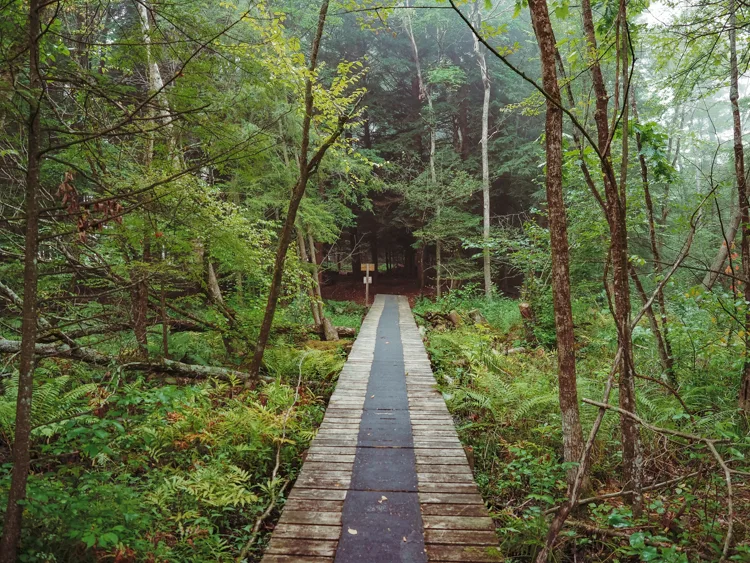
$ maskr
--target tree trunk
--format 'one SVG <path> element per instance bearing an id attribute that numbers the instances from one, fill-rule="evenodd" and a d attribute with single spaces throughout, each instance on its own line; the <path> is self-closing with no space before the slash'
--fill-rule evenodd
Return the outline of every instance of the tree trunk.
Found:
<path id="1" fill-rule="evenodd" d="M 666 347 L 663 335 L 652 306 L 647 306 L 645 313 L 648 319 L 651 330 L 654 335 L 657 345 L 657 349 L 663 369 L 665 370 L 665 374 L 669 377 L 668 369 L 671 364 L 670 361 L 671 359 Z M 631 276 L 644 306 L 648 303 L 649 298 L 634 268 L 631 263 Z"/>
<path id="2" fill-rule="evenodd" d="M 442 245 L 440 239 L 437 239 L 435 244 L 436 262 L 436 298 L 440 300 L 442 293 Z M 439 222 L 440 214 L 440 207 L 438 207 L 436 214 L 436 218 Z"/>
<path id="3" fill-rule="evenodd" d="M 314 287 L 316 298 L 316 303 L 318 311 L 318 316 L 322 329 L 322 335 L 326 341 L 335 341 L 339 339 L 338 334 L 329 319 L 326 318 L 323 305 L 323 301 L 320 282 L 320 277 L 317 259 L 316 258 L 316 247 L 311 230 L 308 229 L 308 241 L 310 249 L 310 256 L 313 267 L 313 273 Z"/>
<path id="4" fill-rule="evenodd" d="M 27 145 L 28 159 L 26 174 L 25 201 L 26 224 L 25 229 L 24 288 L 19 366 L 19 385 L 16 406 L 15 431 L 12 454 L 13 467 L 0 545 L 0 563 L 11 563 L 15 561 L 21 534 L 23 507 L 21 503 L 25 500 L 30 460 L 31 407 L 33 390 L 35 348 L 36 344 L 38 308 L 37 292 L 38 272 L 37 266 L 38 250 L 40 173 L 41 161 L 40 149 L 41 137 L 41 94 L 43 82 L 39 65 L 40 0 L 29 0 L 28 25 L 29 51 L 29 116 Z"/>
<path id="5" fill-rule="evenodd" d="M 492 292 L 491 266 L 489 242 L 490 234 L 490 183 L 488 157 L 488 128 L 491 87 L 487 65 L 484 51 L 476 35 L 474 35 L 474 49 L 482 78 L 483 90 L 481 149 L 482 175 L 483 210 L 483 256 L 484 288 L 486 297 L 490 299 Z M 474 24 L 477 29 L 481 29 L 481 9 L 479 1 L 474 3 L 475 20 Z M 562 120 L 562 112 L 559 119 Z"/>
<path id="6" fill-rule="evenodd" d="M 613 267 L 613 284 L 615 299 L 615 322 L 618 333 L 618 344 L 621 350 L 619 365 L 619 408 L 632 413 L 636 412 L 631 328 L 630 323 L 631 308 L 629 278 L 629 263 L 627 239 L 626 208 L 624 186 L 618 187 L 610 154 L 608 111 L 609 100 L 598 57 L 591 60 L 590 69 L 596 101 L 594 117 L 597 130 L 597 141 L 601 162 L 606 200 L 607 218 L 610 231 L 611 245 L 610 250 Z M 638 426 L 629 416 L 621 415 L 620 420 L 623 455 L 623 486 L 633 490 L 637 490 L 640 459 L 640 438 Z M 595 57 L 598 52 L 593 17 L 590 0 L 582 0 L 583 23 L 589 46 Z M 639 501 L 631 496 L 628 500 L 637 513 Z M 618 56 L 622 53 L 618 43 Z M 620 17 L 624 19 L 621 7 Z"/>
<path id="7" fill-rule="evenodd" d="M 707 291 L 711 290 L 721 274 L 737 235 L 742 217 L 742 211 L 740 207 L 736 207 L 733 211 L 730 224 L 727 231 L 722 224 L 722 240 L 721 245 L 715 257 L 711 263 L 709 271 L 706 274 L 702 282 Z"/>
<path id="8" fill-rule="evenodd" d="M 308 155 L 312 117 L 314 109 L 313 90 L 313 75 L 316 68 L 319 49 L 328 9 L 329 0 L 322 0 L 315 38 L 312 45 L 307 77 L 305 81 L 305 113 L 303 121 L 299 163 L 299 177 L 293 189 L 287 213 L 280 235 L 274 263 L 274 267 L 266 307 L 257 342 L 250 371 L 252 377 L 258 376 L 271 329 L 281 287 L 286 256 L 294 228 L 297 212 L 305 191 L 311 170 L 316 168 L 328 149 L 340 136 L 349 117 L 344 116 L 340 117 L 338 126 L 308 162 Z"/>
<path id="9" fill-rule="evenodd" d="M 436 144 L 436 136 L 433 105 L 431 94 L 424 81 L 422 73 L 419 52 L 412 26 L 411 11 L 406 9 L 405 28 L 411 44 L 416 70 L 420 101 L 426 100 L 428 105 L 429 113 L 429 120 L 428 124 L 430 140 L 429 157 L 429 166 L 430 178 L 434 189 L 437 190 L 437 184 L 435 160 Z M 436 297 L 441 298 L 441 243 L 438 239 L 436 242 Z M 437 205 L 436 216 L 439 220 L 440 210 L 440 205 Z M 423 280 L 419 287 L 423 287 Z"/>
<path id="10" fill-rule="evenodd" d="M 166 299 L 164 283 L 162 282 L 160 290 L 160 313 L 162 325 L 162 354 L 164 358 L 169 358 L 169 329 L 170 329 L 168 317 L 166 311 Z"/>
<path id="11" fill-rule="evenodd" d="M 371 261 L 374 265 L 371 274 L 373 282 L 377 282 L 379 267 L 379 250 L 378 241 L 377 224 L 374 229 L 370 234 L 370 241 Z"/>
<path id="12" fill-rule="evenodd" d="M 350 229 L 350 244 L 351 250 L 352 272 L 355 278 L 360 275 L 361 267 L 361 259 L 360 254 L 358 249 L 357 251 L 357 227 L 355 226 Z"/>
<path id="13" fill-rule="evenodd" d="M 743 282 L 743 291 L 745 303 L 750 303 L 750 209 L 744 163 L 744 153 L 740 111 L 739 107 L 738 68 L 736 41 L 736 0 L 729 0 L 730 81 L 730 99 L 732 110 L 735 171 L 741 220 L 741 246 Z M 740 409 L 750 413 L 750 332 L 750 306 L 746 305 L 744 334 L 745 344 L 745 355 L 741 379 L 739 398 L 738 402 Z"/>
<path id="14" fill-rule="evenodd" d="M 224 303 L 222 294 L 214 268 L 210 258 L 207 261 L 207 288 L 209 297 L 212 302 L 218 305 L 223 305 Z"/>
<path id="15" fill-rule="evenodd" d="M 530 0 L 529 5 L 532 22 L 540 49 L 542 70 L 543 86 L 554 102 L 547 100 L 545 133 L 546 147 L 546 190 L 552 259 L 552 285 L 558 359 L 558 388 L 562 422 L 565 461 L 574 463 L 580 460 L 583 449 L 583 436 L 580 420 L 577 387 L 574 328 L 572 313 L 569 266 L 569 253 L 566 212 L 562 186 L 562 147 L 563 115 L 555 63 L 556 43 L 545 0 Z M 568 485 L 572 488 L 576 475 L 576 467 L 567 472 Z"/>
<path id="16" fill-rule="evenodd" d="M 155 361 L 139 361 L 122 363 L 117 357 L 102 353 L 91 348 L 78 346 L 74 348 L 67 344 L 57 343 L 43 344 L 38 342 L 35 346 L 35 351 L 38 356 L 69 358 L 93 365 L 107 367 L 117 362 L 120 368 L 126 371 L 149 371 L 168 374 L 192 379 L 215 378 L 227 381 L 238 379 L 243 381 L 252 379 L 248 373 L 222 367 L 197 365 L 166 359 Z M 23 343 L 0 338 L 0 353 L 16 353 L 22 349 Z M 5 559 L 0 558 L 1 562 L 5 563 Z"/>
<path id="17" fill-rule="evenodd" d="M 422 241 L 417 249 L 416 254 L 417 276 L 419 291 L 422 292 L 425 286 L 425 259 L 424 244 Z"/>
<path id="18" fill-rule="evenodd" d="M 319 310 L 317 305 L 315 292 L 313 288 L 308 288 L 308 299 L 309 297 L 311 311 L 316 328 L 321 326 L 321 319 Z M 307 265 L 309 262 L 304 239 L 302 232 L 302 228 L 298 225 L 296 229 L 298 249 L 300 256 L 300 260 Z M 313 277 L 313 283 L 315 283 L 315 277 Z"/>
<path id="19" fill-rule="evenodd" d="M 643 188 L 649 226 L 649 237 L 653 263 L 654 273 L 660 275 L 662 271 L 660 247 L 657 237 L 655 213 L 651 195 L 647 164 L 642 151 L 642 141 L 640 132 L 636 131 L 636 143 L 638 151 L 642 185 Z M 665 298 L 663 288 L 659 288 L 657 292 L 657 299 L 661 316 L 661 327 L 651 327 L 656 339 L 662 366 L 667 378 L 671 383 L 675 383 L 674 368 L 674 363 L 669 335 L 669 329 Z M 632 96 L 632 106 L 634 118 L 638 120 L 635 96 Z M 654 315 L 653 310 L 649 306 L 649 319 Z M 637 275 L 633 269 L 632 273 L 636 281 Z M 644 294 L 642 288 L 638 288 L 639 293 Z"/>

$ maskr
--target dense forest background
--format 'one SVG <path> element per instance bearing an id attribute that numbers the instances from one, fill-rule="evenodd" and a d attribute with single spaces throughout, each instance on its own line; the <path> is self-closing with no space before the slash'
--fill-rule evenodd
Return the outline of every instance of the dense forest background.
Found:
<path id="1" fill-rule="evenodd" d="M 750 434 L 750 210 L 744 152 L 749 112 L 750 14 L 743 0 L 450 2 L 226 2 L 139 0 L 0 0 L 0 509 L 3 519 L 0 561 L 258 561 L 366 310 L 360 265 L 375 263 L 373 292 L 409 294 L 442 389 L 495 520 L 504 557 L 513 561 L 750 561 Z"/>

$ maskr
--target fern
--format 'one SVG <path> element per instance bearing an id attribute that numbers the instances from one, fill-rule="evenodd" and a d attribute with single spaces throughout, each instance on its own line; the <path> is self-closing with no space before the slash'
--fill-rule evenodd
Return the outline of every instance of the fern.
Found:
<path id="1" fill-rule="evenodd" d="M 33 391 L 31 410 L 31 421 L 34 432 L 46 436 L 53 436 L 58 430 L 59 426 L 56 422 L 83 414 L 90 408 L 88 396 L 97 392 L 97 385 L 92 383 L 74 386 L 71 376 L 59 376 L 40 385 L 36 385 Z M 0 429 L 6 437 L 13 436 L 15 424 L 16 400 L 18 392 L 19 376 L 16 372 L 6 383 L 4 392 L 0 397 Z"/>

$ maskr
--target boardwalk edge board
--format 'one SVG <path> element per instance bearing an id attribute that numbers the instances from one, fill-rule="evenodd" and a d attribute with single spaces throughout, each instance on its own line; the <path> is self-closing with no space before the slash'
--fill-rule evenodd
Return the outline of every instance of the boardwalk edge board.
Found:
<path id="1" fill-rule="evenodd" d="M 430 362 L 406 297 L 378 295 L 364 320 L 339 379 L 318 432 L 309 449 L 301 472 L 288 497 L 262 563 L 347 563 L 351 561 L 396 562 L 458 562 L 477 563 L 501 561 L 495 527 L 480 496 L 450 414 L 434 379 Z M 397 543 L 386 533 L 391 531 L 390 517 L 394 530 L 412 530 Z M 386 377 L 396 381 L 391 399 L 389 387 L 370 378 Z M 368 389 L 378 389 L 388 397 L 368 396 Z M 412 468 L 413 476 L 404 475 L 403 467 Z M 403 359 L 394 360 L 399 346 Z M 385 514 L 365 515 L 352 510 Z M 390 342 L 394 330 L 398 341 Z M 382 482 L 382 491 L 375 486 Z"/>

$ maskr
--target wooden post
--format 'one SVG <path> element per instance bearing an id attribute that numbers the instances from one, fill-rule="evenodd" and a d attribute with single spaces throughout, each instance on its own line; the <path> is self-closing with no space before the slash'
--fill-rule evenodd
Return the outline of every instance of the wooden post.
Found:
<path id="1" fill-rule="evenodd" d="M 361 264 L 361 271 L 366 273 L 363 279 L 365 286 L 365 305 L 369 307 L 369 286 L 371 282 L 372 278 L 370 277 L 370 273 L 371 267 L 374 271 L 375 265 L 371 263 L 367 263 L 365 264 Z"/>
<path id="2" fill-rule="evenodd" d="M 366 264 L 366 275 L 365 280 L 366 296 L 365 305 L 369 307 L 369 279 L 370 279 L 369 275 L 370 273 L 369 268 L 369 264 L 370 263 Z"/>

